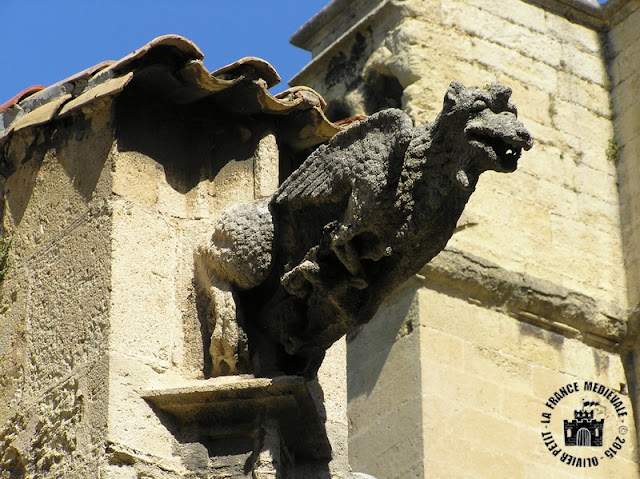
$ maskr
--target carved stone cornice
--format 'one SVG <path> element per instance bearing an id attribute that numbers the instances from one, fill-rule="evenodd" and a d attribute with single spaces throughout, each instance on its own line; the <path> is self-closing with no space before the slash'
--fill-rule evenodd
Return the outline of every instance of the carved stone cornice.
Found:
<path id="1" fill-rule="evenodd" d="M 593 298 L 583 293 L 560 286 L 552 282 L 521 273 L 507 270 L 496 264 L 467 252 L 448 247 L 422 269 L 417 277 L 421 284 L 432 289 L 509 315 L 518 319 L 570 337 L 576 337 L 588 343 L 611 349 L 630 342 L 640 328 L 633 325 L 640 323 L 640 311 L 631 314 L 615 304 Z"/>

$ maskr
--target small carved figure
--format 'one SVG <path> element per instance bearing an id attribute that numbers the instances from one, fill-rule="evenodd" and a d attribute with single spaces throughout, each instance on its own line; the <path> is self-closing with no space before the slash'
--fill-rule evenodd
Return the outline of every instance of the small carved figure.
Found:
<path id="1" fill-rule="evenodd" d="M 270 199 L 233 206 L 217 223 L 211 244 L 203 251 L 208 274 L 233 285 L 233 296 L 246 321 L 245 326 L 255 374 L 272 374 L 277 371 L 314 376 L 327 348 L 340 337 L 370 320 L 385 297 L 445 248 L 482 171 L 513 172 L 523 149 L 532 148 L 532 138 L 518 118 L 509 87 L 494 83 L 484 88 L 469 89 L 453 81 L 445 95 L 443 109 L 432 124 L 416 128 L 402 110 L 384 110 L 340 133 L 314 151 L 301 166 L 288 177 Z M 232 317 L 215 321 L 234 321 Z"/>

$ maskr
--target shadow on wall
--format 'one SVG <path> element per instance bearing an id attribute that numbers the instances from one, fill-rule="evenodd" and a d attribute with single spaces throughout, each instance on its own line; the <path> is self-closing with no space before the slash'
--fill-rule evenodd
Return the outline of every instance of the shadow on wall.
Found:
<path id="1" fill-rule="evenodd" d="M 398 79 L 394 76 L 382 74 L 377 72 L 371 72 L 360 86 L 364 100 L 365 115 L 370 115 L 381 110 L 391 108 L 396 108 L 400 109 L 402 105 L 403 88 Z M 344 98 L 330 101 L 324 114 L 332 121 L 337 122 L 343 119 L 353 116 L 357 113 L 353 109 Z"/>
<path id="2" fill-rule="evenodd" d="M 193 105 L 178 105 L 164 102 L 156 96 L 137 88 L 130 88 L 118 97 L 116 114 L 118 129 L 117 133 L 119 150 L 140 152 L 156 161 L 163 167 L 167 183 L 177 192 L 185 194 L 195 187 L 202 180 L 214 180 L 223 167 L 231 161 L 251 161 L 260 136 L 251 134 L 261 129 L 256 120 L 249 117 L 236 118 L 217 107 L 214 100 L 203 100 Z"/>
<path id="3" fill-rule="evenodd" d="M 40 127 L 36 130 L 26 129 L 15 133 L 10 141 L 9 154 L 22 163 L 18 171 L 12 174 L 5 187 L 7 206 L 16 227 L 20 224 L 31 198 L 40 169 L 47 160 L 47 155 L 51 155 L 51 159 L 63 167 L 75 192 L 79 194 L 87 204 L 91 200 L 103 169 L 108 159 L 112 143 L 111 131 L 107 124 L 100 122 L 108 116 L 105 110 L 105 118 L 101 117 L 96 123 L 79 115 L 73 115 Z M 25 151 L 16 151 L 21 147 Z"/>
<path id="4" fill-rule="evenodd" d="M 373 319 L 368 323 L 347 337 L 348 401 L 363 395 L 368 397 L 381 379 L 381 375 L 384 365 L 389 363 L 391 355 L 405 355 L 417 361 L 419 357 L 419 343 L 416 335 L 419 319 L 417 310 L 416 291 L 414 287 L 391 295 L 380 307 Z"/>
<path id="5" fill-rule="evenodd" d="M 324 86 L 329 92 L 334 88 L 345 88 L 344 93 L 334 100 L 330 101 L 325 111 L 326 116 L 332 121 L 338 121 L 359 114 L 371 115 L 383 109 L 402 107 L 403 88 L 399 80 L 387 72 L 379 72 L 373 69 L 363 75 L 363 71 L 367 60 L 371 56 L 373 49 L 370 29 L 361 33 L 356 33 L 354 41 L 348 53 L 340 52 L 329 61 L 324 79 Z M 355 95 L 357 103 L 362 103 L 365 111 L 355 111 L 353 106 L 349 104 L 348 97 L 353 92 L 360 93 Z"/>

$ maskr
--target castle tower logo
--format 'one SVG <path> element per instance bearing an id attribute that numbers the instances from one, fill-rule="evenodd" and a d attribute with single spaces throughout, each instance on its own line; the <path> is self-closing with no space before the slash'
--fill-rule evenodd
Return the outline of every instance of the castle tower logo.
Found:
<path id="1" fill-rule="evenodd" d="M 599 406 L 600 402 L 583 400 L 583 405 L 582 409 L 574 411 L 574 420 L 570 421 L 564 419 L 564 440 L 565 446 L 591 446 L 600 447 L 603 443 L 603 439 L 604 419 L 598 420 L 594 420 L 594 411 L 585 409 L 588 407 Z"/>
<path id="2" fill-rule="evenodd" d="M 594 468 L 618 457 L 627 442 L 629 429 L 634 424 L 630 412 L 630 404 L 624 385 L 617 391 L 604 385 L 590 381 L 575 381 L 559 388 L 550 395 L 544 404 L 540 422 L 542 428 L 541 435 L 544 446 L 555 459 L 570 467 L 585 468 Z"/>

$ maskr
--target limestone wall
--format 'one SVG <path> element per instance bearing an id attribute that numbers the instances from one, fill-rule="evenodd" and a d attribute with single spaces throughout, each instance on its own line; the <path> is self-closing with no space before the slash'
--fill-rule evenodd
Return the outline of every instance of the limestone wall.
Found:
<path id="1" fill-rule="evenodd" d="M 134 477 L 145 469 L 150 475 L 159 466 L 177 477 L 194 467 L 203 467 L 202 452 L 188 441 L 184 444 L 179 441 L 179 427 L 171 428 L 172 422 L 157 416 L 143 398 L 144 390 L 177 387 L 189 379 L 204 378 L 206 333 L 197 309 L 199 299 L 206 310 L 206 300 L 199 297 L 194 285 L 194 250 L 208 241 L 213 222 L 225 208 L 235 202 L 254 199 L 253 152 L 233 141 L 233 128 L 227 131 L 226 147 L 230 150 L 219 155 L 214 167 L 218 172 L 207 171 L 205 138 L 190 120 L 178 121 L 176 111 L 167 105 L 157 106 L 134 95 L 132 100 L 121 99 L 117 116 L 120 127 L 113 156 L 112 243 L 112 284 L 111 305 L 109 441 L 113 458 L 108 466 L 108 478 Z M 193 455 L 201 460 L 188 460 Z"/>
<path id="2" fill-rule="evenodd" d="M 283 378 L 275 385 L 251 375 L 211 378 L 210 333 L 211 300 L 196 271 L 197 249 L 209 243 L 216 219 L 231 205 L 270 196 L 278 186 L 281 148 L 293 166 L 301 161 L 290 147 L 295 128 L 287 141 L 275 138 L 276 125 L 287 127 L 282 108 L 298 103 L 276 103 L 280 116 L 233 114 L 211 103 L 174 103 L 144 84 L 143 75 L 126 90 L 108 91 L 116 96 L 97 100 L 91 91 L 74 111 L 44 121 L 42 109 L 30 111 L 0 141 L 2 227 L 2 237 L 12 238 L 7 273 L 0 285 L 0 477 L 103 478 L 258 477 L 284 467 L 299 477 L 330 474 L 339 478 L 347 472 L 345 342 L 340 340 L 327 354 L 327 360 L 311 385 L 299 377 Z M 178 411 L 167 412 L 148 398 L 160 396 L 178 397 Z M 286 454 L 285 443 L 301 457 L 295 462 Z M 304 141 L 319 143 L 311 126 Z M 306 113 L 322 118 L 320 111 L 308 107 Z M 297 115 L 296 123 L 303 128 L 306 120 Z M 185 415 L 185 403 L 197 411 Z M 245 92 L 237 96 L 249 102 L 251 96 Z M 292 443 L 303 436 L 304 447 Z M 263 434 L 275 437 L 263 444 Z"/>
<path id="3" fill-rule="evenodd" d="M 424 433 L 421 367 L 419 362 L 412 359 L 420 356 L 419 317 L 419 304 L 415 288 L 403 288 L 381 306 L 377 315 L 367 326 L 348 338 L 347 361 L 348 380 L 349 460 L 353 470 L 373 474 L 379 478 L 408 477 L 424 477 L 423 442 Z"/>
<path id="4" fill-rule="evenodd" d="M 617 163 L 620 187 L 622 230 L 629 291 L 629 305 L 634 306 L 640 302 L 640 175 L 638 160 L 640 149 L 640 32 L 637 27 L 640 20 L 640 2 L 632 1 L 625 4 L 614 16 L 614 25 L 608 33 L 611 49 L 612 98 L 615 117 L 616 142 L 611 146 Z"/>
<path id="5" fill-rule="evenodd" d="M 454 276 L 483 262 L 477 257 L 461 262 L 456 253 L 448 253 L 406 284 L 384 303 L 372 321 L 348 340 L 350 459 L 353 469 L 384 478 L 425 477 L 577 477 L 639 477 L 633 389 L 636 371 L 625 354 L 619 351 L 614 343 L 549 318 L 520 310 L 518 304 L 537 301 L 534 296 L 551 297 L 559 293 L 550 286 L 527 284 L 532 279 L 523 277 L 524 291 L 530 290 L 529 299 L 514 297 L 499 305 L 491 296 L 509 294 L 497 292 L 496 286 L 513 289 L 495 265 L 484 265 L 484 285 L 479 288 L 468 282 L 457 284 Z M 597 457 L 598 466 L 573 466 L 568 455 L 585 456 L 584 451 L 565 446 L 562 438 L 563 420 L 572 420 L 574 411 L 581 408 L 583 399 L 599 401 L 597 414 L 605 418 L 604 448 L 592 448 L 590 457 Z M 624 406 L 626 413 L 619 417 L 605 397 L 584 390 L 585 381 L 606 385 Z M 578 382 L 579 390 L 561 400 L 560 405 L 552 410 L 545 404 L 561 387 Z M 604 454 L 619 435 L 624 440 L 619 451 L 611 459 Z M 557 298 L 571 309 L 593 309 L 593 305 L 569 304 L 561 295 Z M 547 425 L 543 413 L 552 414 Z"/>
<path id="6" fill-rule="evenodd" d="M 610 48 L 609 66 L 612 79 L 612 101 L 614 114 L 615 140 L 610 149 L 617 164 L 620 196 L 620 209 L 627 278 L 628 300 L 632 310 L 629 320 L 630 330 L 635 334 L 630 337 L 626 350 L 626 359 L 628 374 L 631 378 L 631 393 L 637 405 L 640 397 L 640 358 L 637 346 L 637 325 L 640 318 L 638 306 L 640 301 L 640 201 L 638 159 L 640 152 L 640 101 L 638 97 L 640 82 L 638 71 L 640 64 L 640 34 L 637 27 L 640 16 L 640 2 L 636 1 L 620 2 L 611 19 L 612 26 L 608 33 Z"/>
<path id="7" fill-rule="evenodd" d="M 111 188 L 110 166 L 113 160 L 113 113 L 109 103 L 99 103 L 92 115 L 38 130 L 29 129 L 18 132 L 6 151 L 5 159 L 19 167 L 4 185 L 6 206 L 4 222 L 5 234 L 12 238 L 8 273 L 0 286 L 0 477 L 97 477 L 104 453 L 107 425 L 109 315 L 111 296 L 111 211 L 108 204 Z"/>
<path id="8" fill-rule="evenodd" d="M 598 414 L 605 414 L 604 448 L 590 448 L 589 457 L 598 457 L 598 466 L 578 467 L 561 461 L 561 454 L 584 455 L 583 450 L 564 446 L 562 420 L 573 420 L 573 411 L 580 408 L 587 395 L 583 390 L 585 380 L 609 386 L 617 390 L 627 381 L 621 359 L 617 353 L 586 345 L 580 340 L 552 330 L 546 330 L 512 317 L 422 287 L 418 292 L 420 308 L 421 375 L 423 383 L 423 426 L 427 439 L 424 443 L 425 470 L 424 477 L 599 477 L 638 477 L 638 452 L 632 416 L 618 418 L 603 400 Z M 575 382 L 579 384 L 580 392 L 565 397 L 553 411 L 544 405 L 560 387 Z M 610 459 L 602 453 L 614 442 L 613 435 L 622 437 L 624 441 L 619 453 Z M 556 457 L 550 450 L 542 434 L 549 431 L 562 452 Z M 542 423 L 544 411 L 553 415 L 549 427 Z M 631 411 L 630 397 L 620 394 L 627 410 Z M 629 433 L 623 435 L 618 430 L 624 424 Z"/>

